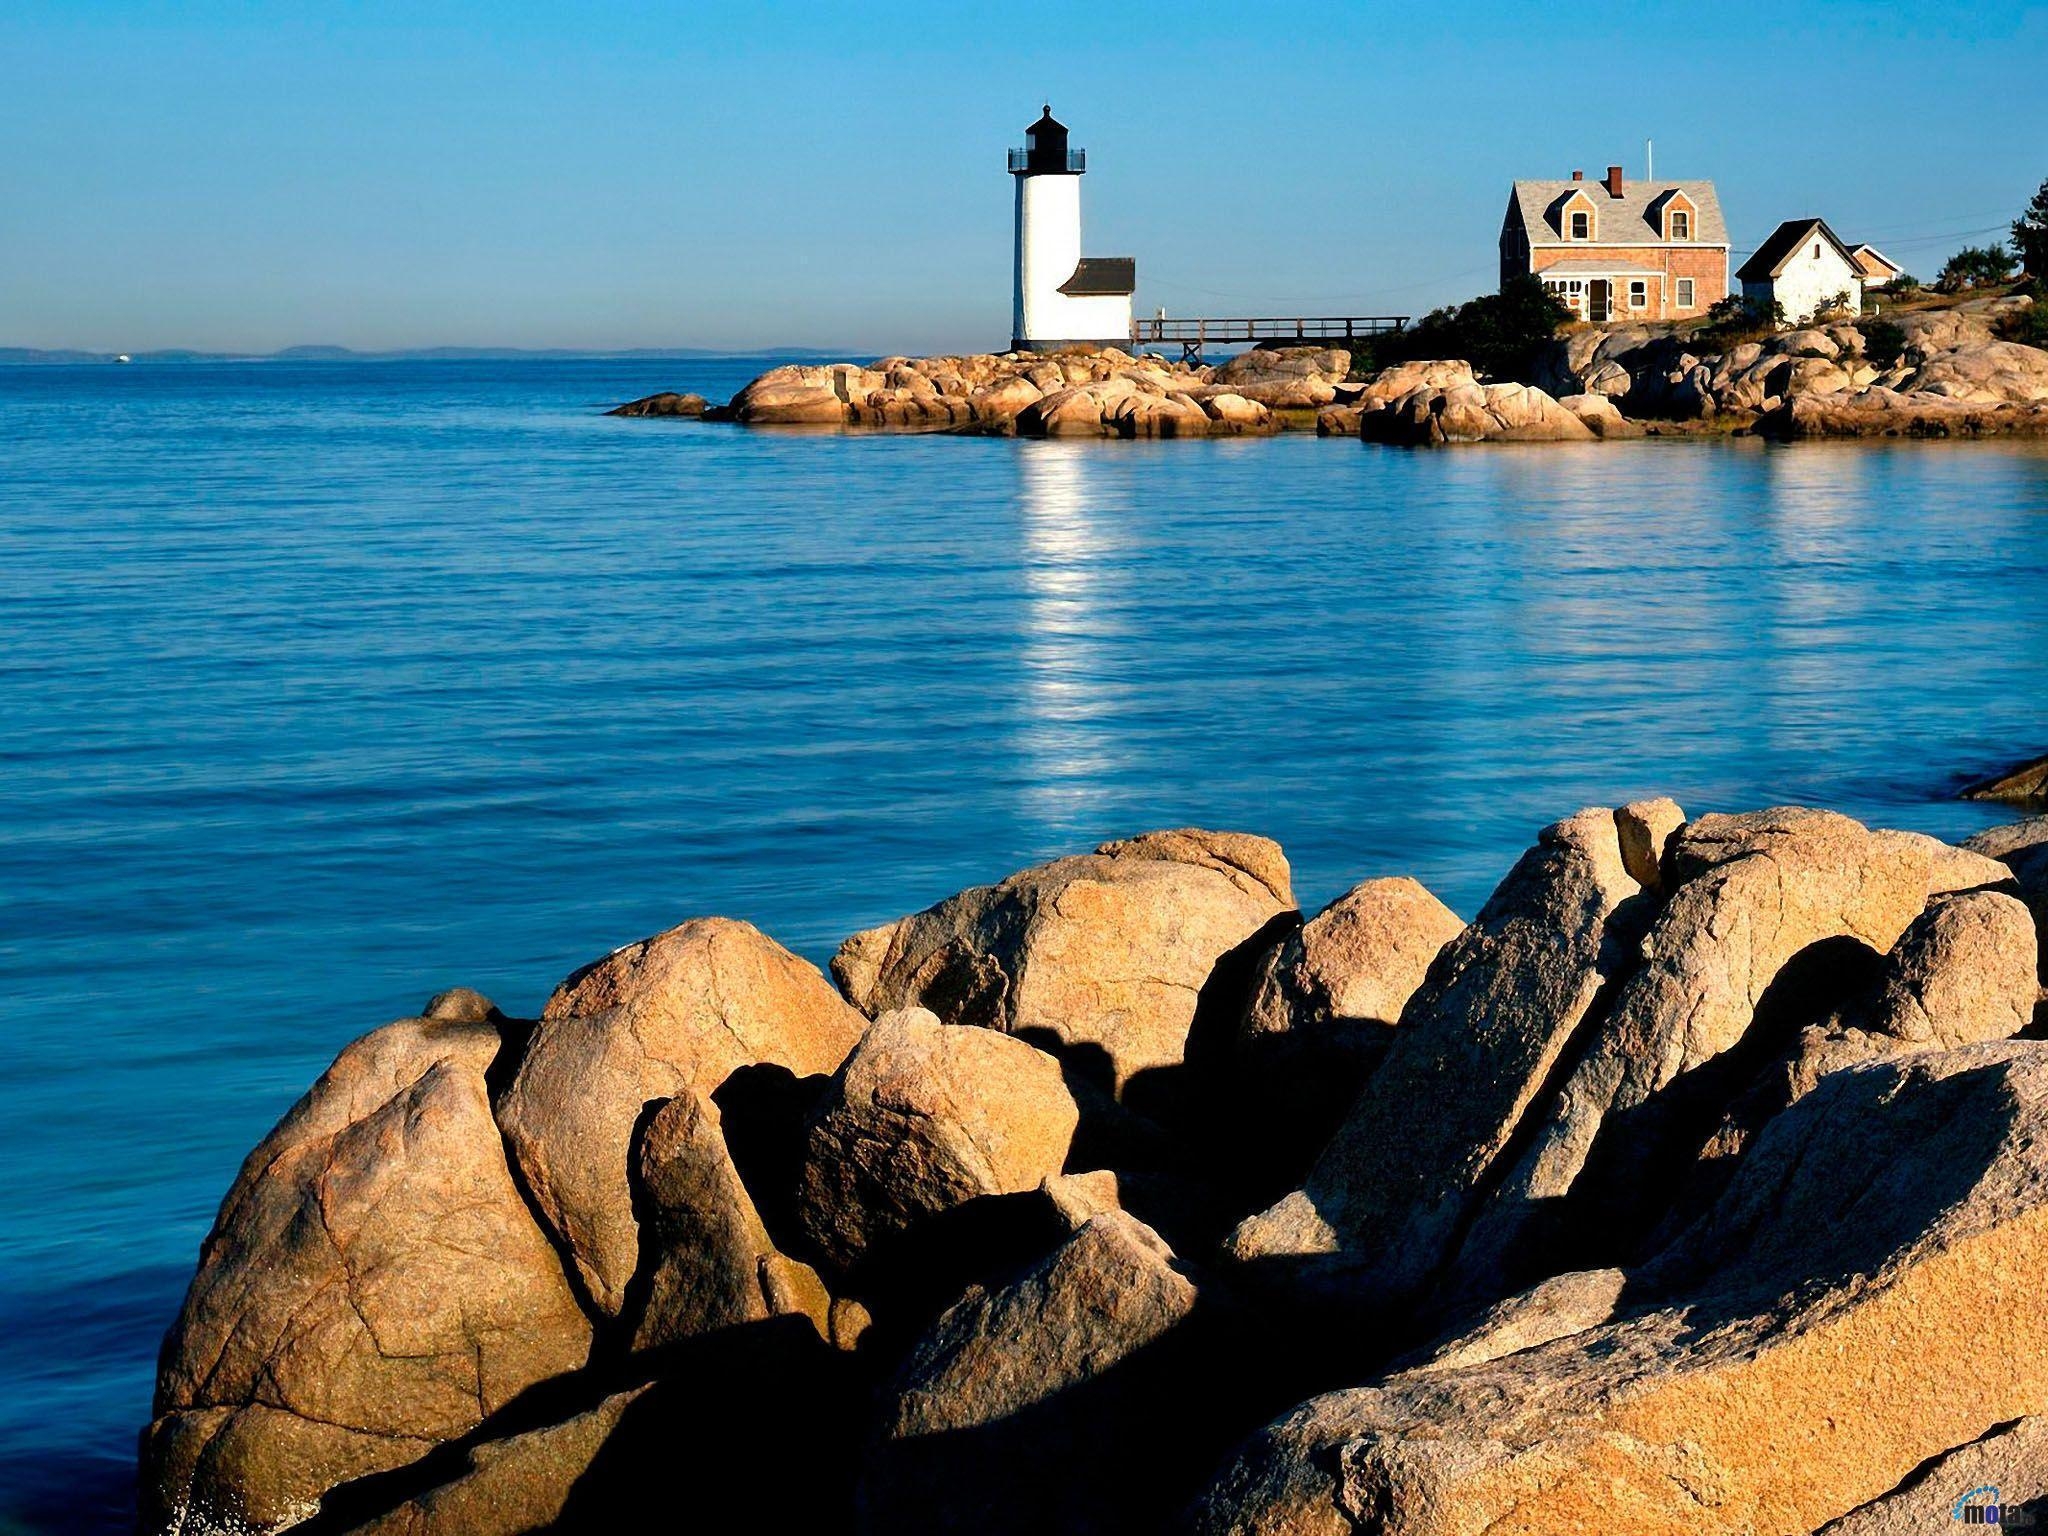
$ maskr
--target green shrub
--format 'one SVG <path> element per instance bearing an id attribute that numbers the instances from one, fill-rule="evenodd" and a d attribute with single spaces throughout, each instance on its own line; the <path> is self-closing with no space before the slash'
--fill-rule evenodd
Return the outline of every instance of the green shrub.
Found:
<path id="1" fill-rule="evenodd" d="M 1865 357 L 1874 366 L 1884 370 L 1893 366 L 1903 354 L 1907 338 L 1904 329 L 1894 321 L 1874 319 L 1863 323 L 1859 328 L 1863 337 Z"/>
<path id="2" fill-rule="evenodd" d="M 1694 335 L 1697 340 L 1726 348 L 1752 341 L 1760 341 L 1786 325 L 1786 318 L 1781 304 L 1774 300 L 1766 306 L 1754 303 L 1740 294 L 1731 294 L 1712 305 L 1707 312 L 1706 321 Z"/>
<path id="3" fill-rule="evenodd" d="M 2037 298 L 2032 305 L 2001 317 L 1996 327 L 1997 333 L 2001 339 L 2048 350 L 2048 305 Z"/>
<path id="4" fill-rule="evenodd" d="M 1924 286 L 1917 277 L 1907 272 L 1900 272 L 1888 283 L 1883 291 L 1897 297 L 1909 297 L 1921 291 Z"/>

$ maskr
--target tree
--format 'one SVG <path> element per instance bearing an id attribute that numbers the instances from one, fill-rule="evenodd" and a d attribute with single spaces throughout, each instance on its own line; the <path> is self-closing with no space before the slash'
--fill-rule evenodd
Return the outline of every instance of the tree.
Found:
<path id="1" fill-rule="evenodd" d="M 2012 226 L 2013 243 L 2026 275 L 2036 279 L 2048 277 L 2048 180 L 2044 180 L 2021 215 Z"/>
<path id="2" fill-rule="evenodd" d="M 1945 293 L 2002 283 L 2010 277 L 2013 259 L 2011 253 L 2001 244 L 1985 247 L 1965 247 L 1955 253 L 1942 268 L 1936 283 L 1937 289 Z"/>
<path id="3" fill-rule="evenodd" d="M 1535 276 L 1521 275 L 1503 284 L 1500 292 L 1432 311 L 1406 330 L 1381 339 L 1372 356 L 1376 366 L 1417 359 L 1458 358 L 1469 362 L 1477 372 L 1497 378 L 1527 379 L 1541 349 L 1573 315 Z"/>

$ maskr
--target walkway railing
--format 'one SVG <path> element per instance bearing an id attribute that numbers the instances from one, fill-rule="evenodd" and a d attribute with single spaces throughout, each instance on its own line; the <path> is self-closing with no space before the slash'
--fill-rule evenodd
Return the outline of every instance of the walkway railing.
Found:
<path id="1" fill-rule="evenodd" d="M 1346 343 L 1405 329 L 1407 316 L 1348 316 L 1344 317 L 1249 317 L 1243 318 L 1133 319 L 1130 338 L 1135 345 L 1180 343 L 1184 360 L 1198 361 L 1204 345 L 1275 342 L 1285 344 Z"/>

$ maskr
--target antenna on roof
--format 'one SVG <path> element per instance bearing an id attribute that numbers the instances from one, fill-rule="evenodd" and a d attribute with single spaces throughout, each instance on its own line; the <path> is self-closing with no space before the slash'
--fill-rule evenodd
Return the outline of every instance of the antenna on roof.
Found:
<path id="1" fill-rule="evenodd" d="M 1645 181 L 1654 181 L 1654 146 L 1653 139 L 1646 138 L 1646 164 Z"/>

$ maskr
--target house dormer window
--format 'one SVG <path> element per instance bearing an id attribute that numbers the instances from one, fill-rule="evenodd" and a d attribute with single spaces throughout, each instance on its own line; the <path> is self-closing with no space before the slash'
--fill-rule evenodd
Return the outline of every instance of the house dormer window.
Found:
<path id="1" fill-rule="evenodd" d="M 1691 239 L 1691 220 L 1689 212 L 1679 209 L 1670 213 L 1670 239 L 1677 241 L 1687 241 Z"/>
<path id="2" fill-rule="evenodd" d="M 1570 238 L 1577 240 L 1586 240 L 1591 238 L 1591 216 L 1587 211 L 1575 210 L 1570 215 Z"/>

